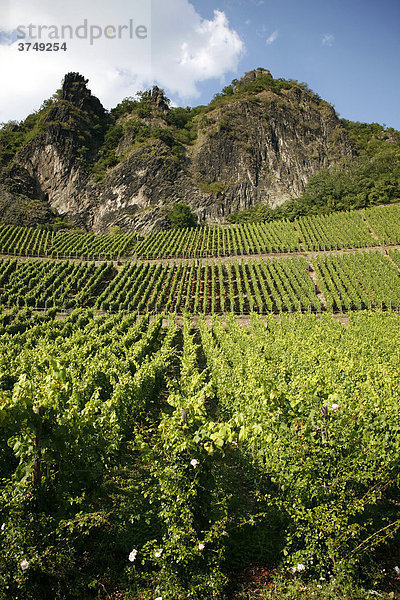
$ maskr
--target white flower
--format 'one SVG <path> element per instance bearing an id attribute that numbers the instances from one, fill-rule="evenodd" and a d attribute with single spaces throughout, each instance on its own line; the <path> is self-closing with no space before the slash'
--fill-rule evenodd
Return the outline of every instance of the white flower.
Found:
<path id="1" fill-rule="evenodd" d="M 2 524 L 0 529 L 3 530 L 5 529 L 5 523 Z"/>
<path id="2" fill-rule="evenodd" d="M 400 568 L 397 566 L 396 567 L 395 565 L 394 570 L 397 575 L 400 575 Z"/>
<path id="3" fill-rule="evenodd" d="M 161 557 L 162 553 L 163 553 L 163 549 L 159 549 L 159 550 L 155 552 L 155 557 L 157 558 Z"/>
<path id="4" fill-rule="evenodd" d="M 190 462 L 190 464 L 194 467 L 196 467 L 199 463 L 200 462 L 196 459 L 192 459 Z"/>
<path id="5" fill-rule="evenodd" d="M 135 549 L 133 549 L 129 555 L 129 560 L 130 562 L 134 562 L 136 558 L 138 551 Z"/>
<path id="6" fill-rule="evenodd" d="M 228 535 L 227 534 L 227 531 L 223 530 L 221 535 L 224 536 Z"/>
<path id="7" fill-rule="evenodd" d="M 160 596 L 155 599 L 156 600 L 162 600 L 162 597 Z"/>
<path id="8" fill-rule="evenodd" d="M 22 570 L 24 571 L 28 569 L 29 568 L 29 564 L 27 560 L 25 558 L 21 563 L 20 565 Z"/>
<path id="9" fill-rule="evenodd" d="M 332 405 L 330 410 L 334 412 L 336 412 L 339 407 L 339 405 L 335 403 L 333 404 Z"/>
<path id="10" fill-rule="evenodd" d="M 200 551 L 204 550 L 205 546 L 203 543 L 199 543 L 198 546 L 198 548 Z"/>
<path id="11" fill-rule="evenodd" d="M 300 572 L 305 570 L 305 568 L 304 564 L 298 563 L 297 566 L 291 568 L 292 573 Z"/>

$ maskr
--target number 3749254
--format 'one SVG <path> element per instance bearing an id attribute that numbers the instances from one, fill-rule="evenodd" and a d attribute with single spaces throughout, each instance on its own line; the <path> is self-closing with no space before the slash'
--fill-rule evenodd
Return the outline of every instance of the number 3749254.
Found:
<path id="1" fill-rule="evenodd" d="M 38 43 L 25 42 L 23 43 L 18 43 L 18 50 L 22 52 L 23 51 L 31 51 L 50 52 L 67 51 L 67 45 L 65 42 L 61 44 L 57 42 L 53 43 L 42 43 L 44 42 Z"/>

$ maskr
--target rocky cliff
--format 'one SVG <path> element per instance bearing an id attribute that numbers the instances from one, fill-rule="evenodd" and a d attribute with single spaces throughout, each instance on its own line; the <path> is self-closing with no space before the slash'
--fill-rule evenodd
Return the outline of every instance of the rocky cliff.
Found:
<path id="1" fill-rule="evenodd" d="M 79 74 L 71 73 L 66 76 L 61 89 L 39 112 L 0 136 L 0 206 L 4 216 L 23 214 L 27 206 L 39 206 L 41 218 L 48 218 L 50 210 L 93 230 L 104 231 L 112 225 L 119 225 L 122 229 L 148 231 L 162 227 L 174 201 L 182 201 L 190 205 L 201 221 L 221 222 L 227 214 L 263 202 L 275 207 L 299 195 L 310 177 L 322 168 L 354 153 L 345 128 L 332 107 L 302 84 L 273 78 L 267 69 L 258 69 L 250 72 L 227 88 L 207 106 L 193 109 L 169 108 L 169 102 L 158 88 L 142 93 L 138 99 L 127 99 L 108 113 L 87 88 L 87 81 Z"/>

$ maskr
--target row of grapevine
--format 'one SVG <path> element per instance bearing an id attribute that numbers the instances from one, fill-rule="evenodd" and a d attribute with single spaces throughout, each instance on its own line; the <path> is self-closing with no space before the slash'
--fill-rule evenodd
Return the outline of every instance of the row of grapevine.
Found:
<path id="1" fill-rule="evenodd" d="M 27 556 L 30 567 L 25 576 L 31 597 L 47 598 L 59 596 L 66 571 L 78 572 L 80 568 L 75 558 L 83 547 L 90 545 L 90 563 L 96 565 L 100 529 L 109 538 L 108 549 L 101 548 L 103 566 L 105 555 L 115 551 L 115 541 L 119 539 L 118 555 L 128 555 L 134 545 L 142 545 L 157 534 L 157 519 L 151 523 L 151 529 L 132 527 L 132 516 L 142 514 L 148 506 L 142 494 L 144 487 L 135 481 L 134 447 L 144 429 L 148 427 L 148 417 L 175 356 L 176 324 L 171 320 L 168 329 L 161 329 L 162 315 L 150 323 L 147 316 L 136 322 L 136 317 L 106 316 L 94 319 L 90 312 L 80 309 L 61 321 L 48 320 L 39 324 L 37 317 L 31 319 L 28 311 L 21 315 L 20 331 L 0 334 L 0 469 L 2 498 L 8 497 L 1 505 L 1 541 L 4 552 L 0 567 L 1 588 L 11 598 L 18 598 L 20 579 L 13 574 L 13 565 L 21 562 L 20 554 Z M 77 597 L 87 597 L 78 580 L 74 588 Z M 125 491 L 115 501 L 115 493 L 125 485 Z M 64 588 L 62 598 L 71 597 Z M 38 572 L 39 584 L 34 578 Z"/>
<path id="2" fill-rule="evenodd" d="M 297 259 L 279 259 L 243 262 L 233 261 L 223 265 L 220 260 L 210 264 L 194 263 L 167 263 L 163 264 L 137 263 L 127 264 L 98 298 L 94 308 L 101 310 L 152 312 L 222 313 L 228 311 L 244 314 L 255 311 L 260 313 L 305 310 L 318 311 L 322 308 L 316 295 L 314 285 L 308 273 L 308 263 L 304 258 Z"/>
<path id="3" fill-rule="evenodd" d="M 285 221 L 271 223 L 248 224 L 226 227 L 209 227 L 205 226 L 197 229 L 163 231 L 147 236 L 135 249 L 136 256 L 147 258 L 179 258 L 216 257 L 236 255 L 263 254 L 261 253 L 300 251 L 298 236 L 292 223 Z"/>
<path id="4" fill-rule="evenodd" d="M 396 249 L 391 249 L 393 250 L 389 250 L 388 255 L 393 262 L 399 269 L 400 271 L 400 251 Z"/>
<path id="5" fill-rule="evenodd" d="M 400 205 L 393 205 L 391 206 L 385 206 L 369 208 L 364 209 L 363 212 L 368 223 L 379 239 L 381 243 L 387 245 L 400 243 Z"/>
<path id="6" fill-rule="evenodd" d="M 245 224 L 228 227 L 202 227 L 198 229 L 164 231 L 148 235 L 135 249 L 136 256 L 146 258 L 182 258 L 211 257 L 288 252 L 337 250 L 347 248 L 373 247 L 381 243 L 400 243 L 399 209 L 396 204 L 390 207 L 367 209 L 367 222 L 360 212 L 355 210 L 300 218 L 293 222 L 279 221 L 268 223 Z M 378 234 L 378 240 L 370 231 L 369 222 Z M 386 228 L 377 225 L 382 222 Z"/>
<path id="7" fill-rule="evenodd" d="M 337 256 L 318 256 L 314 262 L 320 287 L 324 295 L 329 309 L 342 311 L 343 310 L 358 309 L 375 307 L 380 308 L 400 308 L 400 279 L 398 269 L 380 252 L 367 252 L 349 255 Z"/>
<path id="8" fill-rule="evenodd" d="M 153 313 L 168 312 L 209 314 L 231 312 L 239 314 L 278 312 L 319 312 L 325 308 L 338 312 L 375 307 L 383 309 L 400 309 L 400 251 L 394 250 L 387 256 L 379 252 L 359 253 L 343 255 L 316 255 L 313 259 L 316 275 L 315 283 L 310 274 L 311 267 L 304 257 L 244 261 L 234 258 L 224 263 L 220 260 L 205 263 L 201 261 L 183 262 L 127 262 L 119 271 L 110 263 L 98 263 L 59 261 L 27 261 L 19 262 L 15 259 L 0 260 L 0 304 L 11 308 L 15 306 L 45 309 L 53 307 L 70 310 L 76 307 L 92 307 L 99 311 Z M 324 298 L 326 306 L 322 305 L 320 298 Z"/>
<path id="9" fill-rule="evenodd" d="M 126 256 L 132 253 L 134 248 L 138 241 L 138 235 L 133 233 L 127 234 L 122 233 L 118 234 L 103 234 L 96 235 L 92 233 L 83 233 L 62 231 L 55 234 L 51 247 L 52 256 L 71 257 L 78 257 L 100 258 L 107 260 L 121 256 Z"/>
<path id="10" fill-rule="evenodd" d="M 75 263 L 67 261 L 26 261 L 19 263 L 15 260 L 0 260 L 0 304 L 8 306 L 20 306 L 33 307 L 38 309 L 55 307 L 69 309 L 79 306 L 90 306 L 101 290 L 115 273 L 112 263 L 102 263 L 96 267 L 95 263 Z"/>
<path id="11" fill-rule="evenodd" d="M 258 473 L 255 496 L 267 500 L 260 527 L 273 533 L 271 506 L 287 516 L 279 527 L 284 527 L 285 555 L 307 573 L 312 573 L 319 561 L 323 573 L 349 558 L 358 562 L 376 560 L 391 537 L 393 546 L 399 526 L 399 512 L 397 508 L 382 533 L 382 520 L 392 504 L 393 492 L 389 489 L 400 441 L 398 422 L 400 414 L 397 379 L 400 375 L 397 342 L 400 331 L 400 320 L 396 314 L 359 313 L 351 316 L 349 327 L 345 328 L 327 316 L 319 321 L 312 316 L 298 315 L 294 318 L 265 319 L 253 314 L 251 328 L 240 327 L 233 317 L 225 318 L 226 323 L 215 317 L 210 329 L 201 319 L 199 323 L 202 346 L 213 387 L 218 398 L 216 414 L 234 433 L 239 460 Z M 371 513 L 380 518 L 371 519 Z"/>
<path id="12" fill-rule="evenodd" d="M 372 247 L 380 243 L 389 244 L 400 244 L 399 205 L 365 209 L 363 214 L 357 210 L 323 215 L 302 217 L 293 222 L 281 221 L 220 227 L 203 226 L 191 229 L 178 229 L 150 234 L 140 241 L 138 234 L 127 234 L 99 235 L 74 231 L 60 231 L 55 233 L 39 229 L 0 225 L 0 253 L 28 256 L 50 256 L 54 258 L 77 258 L 109 260 L 133 255 L 137 258 L 155 259 L 160 258 L 194 258 L 306 251 L 319 251 L 348 248 Z"/>
<path id="13" fill-rule="evenodd" d="M 49 231 L 30 227 L 19 227 L 10 225 L 0 224 L 0 253 L 6 254 L 40 256 L 47 256 L 51 253 L 52 241 L 55 233 Z"/>
<path id="14" fill-rule="evenodd" d="M 377 245 L 377 241 L 371 234 L 367 225 L 358 211 L 348 211 L 324 215 L 317 215 L 309 217 L 302 217 L 296 223 L 301 238 L 304 244 L 304 248 L 309 251 L 322 251 L 335 249 L 368 247 Z"/>
<path id="15" fill-rule="evenodd" d="M 137 234 L 96 234 L 73 231 L 66 231 L 52 232 L 48 230 L 30 227 L 23 227 L 0 224 L 0 253 L 24 256 L 39 256 L 57 258 L 77 258 L 110 260 L 122 256 L 132 254 L 133 250 L 139 239 Z"/>
<path id="16" fill-rule="evenodd" d="M 0 447 L 1 539 L 0 586 L 7 598 L 105 598 L 133 594 L 138 598 L 177 600 L 228 597 L 239 571 L 255 564 L 289 573 L 290 598 L 297 578 L 303 590 L 305 581 L 315 597 L 345 597 L 393 596 L 377 590 L 376 574 L 384 572 L 384 585 L 390 584 L 400 526 L 399 489 L 400 405 L 398 401 L 400 315 L 367 311 L 350 315 L 348 328 L 328 315 L 282 315 L 279 319 L 252 314 L 244 328 L 232 314 L 212 318 L 209 326 L 201 315 L 196 329 L 187 315 L 179 329 L 173 316 L 163 328 L 164 315 L 94 315 L 90 310 L 76 309 L 64 319 L 56 319 L 55 309 L 42 316 L 15 308 L 0 312 Z M 355 578 L 364 575 L 362 591 L 354 593 L 347 571 Z M 240 263 L 230 263 L 231 272 L 244 277 Z M 189 281 L 188 265 L 181 265 Z M 220 270 L 216 262 L 211 277 Z"/>

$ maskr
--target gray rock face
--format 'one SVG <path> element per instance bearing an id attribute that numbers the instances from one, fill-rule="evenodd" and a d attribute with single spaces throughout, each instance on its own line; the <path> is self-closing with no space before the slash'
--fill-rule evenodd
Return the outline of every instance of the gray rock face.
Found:
<path id="1" fill-rule="evenodd" d="M 278 93 L 267 90 L 252 94 L 234 94 L 211 106 L 196 117 L 197 138 L 192 144 L 181 146 L 180 153 L 162 136 L 138 143 L 133 133 L 124 127 L 117 151 L 118 164 L 109 168 L 101 182 L 94 179 L 88 166 L 104 140 L 104 127 L 108 117 L 100 103 L 86 87 L 86 80 L 78 74 L 70 74 L 65 78 L 60 98 L 48 114 L 43 133 L 24 146 L 15 159 L 15 164 L 30 182 L 30 195 L 34 189 L 37 198 L 47 200 L 51 208 L 84 226 L 102 232 L 117 224 L 125 230 L 139 230 L 145 233 L 163 227 L 173 203 L 179 201 L 189 204 L 202 222 L 221 222 L 229 213 L 263 202 L 274 207 L 299 195 L 310 177 L 322 168 L 352 154 L 353 150 L 344 128 L 331 106 L 300 87 L 285 88 Z M 162 117 L 170 109 L 161 90 L 154 88 L 147 96 L 155 108 L 153 114 L 141 122 L 157 124 L 158 129 L 171 130 Z M 250 82 L 262 75 L 273 78 L 268 71 L 260 69 L 246 74 L 238 85 Z M 119 121 L 123 126 L 128 119 L 137 117 L 124 115 Z"/>

